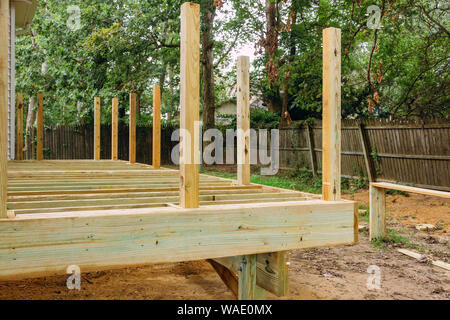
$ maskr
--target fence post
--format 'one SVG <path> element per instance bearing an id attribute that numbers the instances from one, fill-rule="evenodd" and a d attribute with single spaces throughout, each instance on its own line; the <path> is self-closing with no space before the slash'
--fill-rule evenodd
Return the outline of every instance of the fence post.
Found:
<path id="1" fill-rule="evenodd" d="M 250 185 L 250 119 L 249 96 L 249 56 L 239 56 L 237 62 L 237 162 L 238 160 L 237 168 L 238 185 Z"/>
<path id="2" fill-rule="evenodd" d="M 152 145 L 153 149 L 152 156 L 152 164 L 153 168 L 158 169 L 160 168 L 161 160 L 161 94 L 159 85 L 155 85 L 153 88 L 153 141 Z"/>
<path id="3" fill-rule="evenodd" d="M 180 61 L 180 151 L 180 203 L 183 208 L 199 208 L 199 174 L 198 170 L 199 140 L 199 132 L 197 132 L 199 120 L 200 68 L 200 5 L 188 2 L 182 4 L 181 8 Z"/>
<path id="4" fill-rule="evenodd" d="M 323 30 L 323 138 L 323 159 L 322 163 L 323 181 L 323 200 L 330 201 L 341 200 L 341 30 L 336 28 L 328 28 Z"/>
<path id="5" fill-rule="evenodd" d="M 43 95 L 42 93 L 38 93 L 37 97 L 38 101 L 37 120 L 37 143 L 36 160 L 40 161 L 44 159 L 43 152 L 43 139 L 44 123 L 43 102 Z"/>
<path id="6" fill-rule="evenodd" d="M 94 104 L 94 160 L 100 160 L 100 153 L 101 149 L 100 145 L 101 141 L 101 134 L 100 136 L 101 128 L 101 102 L 100 97 L 95 97 Z"/>
<path id="7" fill-rule="evenodd" d="M 312 128 L 307 124 L 306 126 L 309 144 L 309 148 L 311 165 L 313 176 L 316 177 L 317 175 L 317 160 L 315 152 L 314 136 L 312 135 L 314 134 Z"/>
<path id="8" fill-rule="evenodd" d="M 118 99 L 113 97 L 112 102 L 112 135 L 111 133 L 112 141 L 112 160 L 118 160 Z"/>
<path id="9" fill-rule="evenodd" d="M 367 173 L 369 182 L 375 182 L 376 180 L 376 175 L 373 164 L 372 159 L 370 156 L 369 142 L 365 130 L 363 123 L 359 123 L 358 127 L 362 148 L 363 150 Z"/>
<path id="10" fill-rule="evenodd" d="M 22 92 L 17 94 L 16 115 L 16 160 L 23 160 L 23 106 L 23 96 Z"/>
<path id="11" fill-rule="evenodd" d="M 385 224 L 386 198 L 386 191 L 384 188 L 380 188 L 370 185 L 369 195 L 370 209 L 369 207 L 370 235 L 369 234 L 370 240 L 375 240 L 379 238 L 384 236 L 386 231 Z"/>
<path id="12" fill-rule="evenodd" d="M 134 93 L 130 93 L 130 108 L 129 129 L 129 162 L 132 164 L 136 162 L 136 94 Z"/>
<path id="13" fill-rule="evenodd" d="M 8 61 L 9 33 L 9 24 L 10 16 L 9 1 L 0 1 L 0 218 L 7 218 L 7 205 L 8 167 L 8 80 L 9 82 L 8 73 Z"/>

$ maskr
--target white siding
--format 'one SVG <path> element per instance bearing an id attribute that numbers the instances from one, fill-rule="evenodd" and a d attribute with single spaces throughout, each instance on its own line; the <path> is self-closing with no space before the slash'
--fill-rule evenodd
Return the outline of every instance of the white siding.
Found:
<path id="1" fill-rule="evenodd" d="M 8 103 L 9 101 L 8 110 L 8 159 L 10 160 L 15 159 L 15 10 L 14 5 L 15 4 L 11 3 L 10 17 L 9 34 L 9 45 L 8 68 L 8 76 L 9 80 L 8 85 Z"/>

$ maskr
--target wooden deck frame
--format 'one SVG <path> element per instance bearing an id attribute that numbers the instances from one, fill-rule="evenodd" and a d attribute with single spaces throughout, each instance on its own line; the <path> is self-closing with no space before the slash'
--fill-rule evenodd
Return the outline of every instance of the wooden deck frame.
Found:
<path id="1" fill-rule="evenodd" d="M 167 169 L 155 169 L 150 166 L 122 161 L 100 161 L 100 98 L 95 98 L 94 161 L 6 161 L 6 148 L 1 148 L 0 168 L 8 174 L 8 183 L 3 183 L 0 213 L 0 280 L 66 273 L 67 265 L 78 265 L 85 272 L 134 265 L 176 262 L 208 259 L 224 281 L 240 300 L 264 298 L 267 291 L 280 296 L 288 294 L 288 250 L 350 244 L 357 242 L 357 206 L 353 201 L 340 200 L 340 191 L 336 190 L 339 155 L 324 147 L 324 163 L 334 163 L 325 181 L 335 189 L 324 189 L 324 193 L 336 195 L 335 199 L 325 196 L 323 201 L 315 195 L 252 184 L 198 174 L 198 157 L 199 141 L 197 132 L 199 91 L 199 5 L 185 2 L 181 10 L 181 71 L 180 80 L 181 128 L 191 136 L 181 136 L 180 171 Z M 334 57 L 324 63 L 328 71 L 324 73 L 325 100 L 331 98 L 336 100 L 324 101 L 330 122 L 324 131 L 329 146 L 340 133 L 332 132 L 340 122 L 338 111 L 340 107 L 340 63 L 340 46 L 334 46 Z M 7 123 L 3 107 L 0 111 L 0 123 Z M 0 98 L 4 98 L 6 90 L 0 80 Z M 0 64 L 0 73 L 3 81 L 6 67 Z M 329 54 L 328 41 L 325 37 L 324 53 Z M 340 40 L 332 35 L 333 44 L 340 44 Z M 0 42 L 4 41 L 4 34 L 0 32 Z M 238 150 L 247 150 L 241 143 Z M 2 130 L 1 141 L 6 140 Z M 0 13 L 0 24 L 4 22 Z M 6 181 L 4 173 L 0 178 Z"/>

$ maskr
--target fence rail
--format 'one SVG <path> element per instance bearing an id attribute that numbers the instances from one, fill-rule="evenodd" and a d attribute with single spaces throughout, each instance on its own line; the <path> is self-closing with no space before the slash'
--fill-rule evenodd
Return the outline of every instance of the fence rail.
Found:
<path id="1" fill-rule="evenodd" d="M 353 120 L 344 120 L 342 124 L 342 176 L 347 177 L 364 177 L 371 181 L 399 182 L 427 188 L 450 191 L 450 120 L 428 120 L 423 122 L 411 121 L 388 121 L 383 119 L 364 122 Z M 280 168 L 291 169 L 297 166 L 307 168 L 315 173 L 321 173 L 322 134 L 321 121 L 311 126 L 305 125 L 293 128 L 281 128 L 280 133 Z M 76 127 L 62 126 L 52 129 L 46 129 L 44 136 L 44 158 L 49 159 L 93 159 L 93 126 L 82 126 Z M 150 164 L 152 160 L 152 127 L 137 127 L 137 162 Z M 171 134 L 175 128 L 164 127 L 161 134 L 161 160 L 163 164 L 171 164 L 171 151 L 178 142 L 171 142 Z M 111 126 L 101 126 L 101 159 L 111 159 Z M 128 160 L 128 126 L 119 126 L 119 159 Z M 34 147 L 30 141 L 26 147 L 25 159 L 33 159 Z"/>

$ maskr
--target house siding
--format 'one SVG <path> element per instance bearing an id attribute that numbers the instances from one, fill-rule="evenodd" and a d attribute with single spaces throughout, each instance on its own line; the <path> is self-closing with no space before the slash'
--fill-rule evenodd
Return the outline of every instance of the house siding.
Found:
<path id="1" fill-rule="evenodd" d="M 9 34 L 8 67 L 8 130 L 8 159 L 11 160 L 15 159 L 15 9 L 13 3 L 11 3 L 10 12 Z"/>

